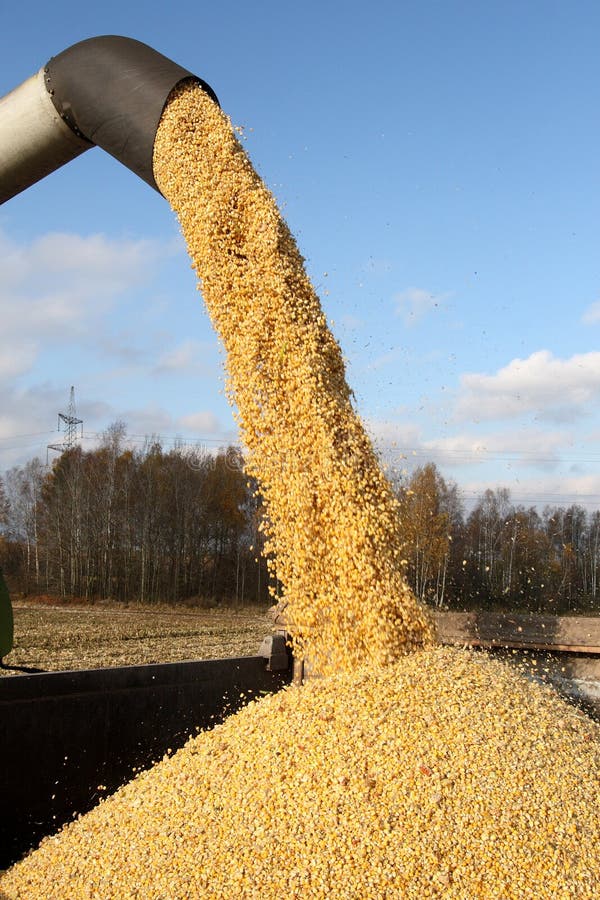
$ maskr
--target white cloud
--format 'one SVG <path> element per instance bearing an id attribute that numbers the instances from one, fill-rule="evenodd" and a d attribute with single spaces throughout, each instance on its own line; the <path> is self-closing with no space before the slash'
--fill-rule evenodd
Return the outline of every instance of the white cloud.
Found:
<path id="1" fill-rule="evenodd" d="M 411 287 L 394 295 L 394 301 L 397 315 L 402 317 L 407 325 L 413 325 L 417 322 L 432 310 L 440 307 L 444 300 L 451 295 L 447 293 L 436 295 L 426 290 L 414 287 Z"/>
<path id="2" fill-rule="evenodd" d="M 542 468 L 554 468 L 559 464 L 561 452 L 569 443 L 570 435 L 562 431 L 544 431 L 540 429 L 527 430 L 475 435 L 467 433 L 454 435 L 438 439 L 423 441 L 423 447 L 439 465 L 450 466 L 478 465 L 491 462 L 512 462 L 522 466 Z"/>
<path id="3" fill-rule="evenodd" d="M 573 453 L 573 435 L 564 430 L 545 430 L 538 428 L 502 431 L 487 434 L 481 431 L 476 434 L 465 432 L 432 439 L 424 437 L 418 426 L 406 421 L 385 421 L 371 420 L 366 423 L 368 431 L 378 449 L 387 459 L 397 462 L 404 460 L 408 469 L 431 461 L 443 470 L 460 469 L 464 472 L 473 467 L 493 465 L 496 470 L 503 471 L 507 468 L 520 469 L 556 470 L 566 458 L 575 462 L 582 457 Z"/>
<path id="4" fill-rule="evenodd" d="M 547 349 L 533 353 L 526 359 L 515 359 L 495 374 L 469 373 L 461 376 L 461 387 L 455 410 L 456 417 L 459 421 L 510 418 L 534 411 L 539 418 L 562 422 L 570 422 L 586 414 L 586 407 L 600 398 L 600 352 L 578 354 L 566 359 L 555 358 Z"/>
<path id="5" fill-rule="evenodd" d="M 118 239 L 99 234 L 87 236 L 62 233 L 48 233 L 27 241 L 16 241 L 0 230 L 0 320 L 2 324 L 2 349 L 0 353 L 0 410 L 6 413 L 0 418 L 0 463 L 5 467 L 35 455 L 46 456 L 46 443 L 61 440 L 54 430 L 57 410 L 64 410 L 68 401 L 68 382 L 65 386 L 62 364 L 69 358 L 65 348 L 96 358 L 116 341 L 109 313 L 117 301 L 152 278 L 158 265 L 174 252 L 174 245 L 148 240 Z M 91 407 L 80 413 L 86 420 L 86 428 L 92 430 L 105 427 L 112 408 L 104 403 L 103 416 L 95 415 Z M 166 422 L 164 416 L 149 415 L 147 419 L 153 431 Z M 136 423 L 139 427 L 146 417 L 142 409 Z M 123 353 L 129 361 L 136 353 L 135 349 L 126 354 L 123 346 Z M 115 411 L 113 418 L 126 418 L 125 412 Z M 58 387 L 48 383 L 49 378 L 57 379 Z M 24 377 L 30 383 L 24 388 Z M 104 372 L 104 384 L 109 376 Z"/>
<path id="6" fill-rule="evenodd" d="M 0 317 L 4 347 L 20 348 L 22 359 L 20 373 L 32 367 L 43 343 L 51 340 L 58 342 L 89 336 L 98 339 L 98 319 L 111 308 L 116 298 L 143 283 L 152 276 L 157 264 L 174 250 L 171 246 L 148 240 L 115 239 L 100 234 L 88 236 L 60 233 L 45 234 L 29 242 L 19 243 L 0 232 L 0 268 L 3 274 L 0 290 Z M 0 370 L 0 377 L 15 377 L 16 366 L 5 364 Z"/>
<path id="7" fill-rule="evenodd" d="M 225 430 L 214 412 L 207 410 L 201 410 L 174 418 L 170 412 L 157 404 L 149 404 L 143 407 L 112 411 L 110 420 L 120 419 L 126 423 L 128 434 L 139 436 L 163 436 L 167 440 L 172 440 L 177 436 L 183 440 L 193 440 L 210 435 L 214 435 L 226 441 L 235 440 L 235 434 L 233 429 Z"/>
<path id="8" fill-rule="evenodd" d="M 167 351 L 160 357 L 154 370 L 158 374 L 172 373 L 205 374 L 213 370 L 206 363 L 204 359 L 209 351 L 206 344 L 197 340 L 187 339 L 175 347 Z"/>
<path id="9" fill-rule="evenodd" d="M 401 453 L 407 448 L 413 449 L 422 445 L 422 441 L 419 426 L 406 422 L 385 421 L 374 419 L 365 420 L 365 427 L 372 440 L 376 445 L 386 449 L 394 449 Z"/>
<path id="10" fill-rule="evenodd" d="M 95 355 L 111 333 L 110 322 L 106 315 L 118 299 L 153 277 L 156 267 L 175 250 L 174 244 L 147 240 L 118 239 L 99 234 L 87 236 L 63 233 L 47 233 L 29 240 L 16 240 L 0 230 L 0 321 L 2 325 L 2 348 L 0 355 L 0 449 L 3 467 L 36 454 L 45 455 L 45 444 L 59 439 L 53 430 L 57 411 L 65 408 L 68 401 L 68 386 L 63 381 L 62 362 L 67 360 L 66 348 Z M 47 382 L 52 376 L 62 383 L 57 388 Z M 44 371 L 36 370 L 44 353 Z M 88 420 L 87 427 L 95 428 L 98 424 Z M 30 383 L 26 389 L 22 380 L 26 377 Z"/>
<path id="11" fill-rule="evenodd" d="M 199 411 L 182 417 L 178 420 L 178 424 L 187 429 L 201 436 L 209 434 L 222 434 L 222 428 L 216 416 L 211 411 Z"/>
<path id="12" fill-rule="evenodd" d="M 175 426 L 172 415 L 164 407 L 151 403 L 141 407 L 129 408 L 117 413 L 112 419 L 118 418 L 126 423 L 128 434 L 136 435 L 137 437 L 144 436 L 154 437 L 173 433 Z"/>
<path id="13" fill-rule="evenodd" d="M 25 372 L 29 371 L 34 362 L 37 355 L 37 343 L 29 341 L 16 345 L 9 344 L 2 347 L 0 355 L 0 382 L 17 377 Z"/>
<path id="14" fill-rule="evenodd" d="M 0 354 L 0 471 L 38 455 L 45 461 L 47 443 L 60 443 L 63 435 L 56 431 L 57 411 L 66 411 L 70 383 L 76 384 L 77 413 L 85 422 L 84 448 L 93 447 L 108 424 L 118 419 L 125 421 L 128 432 L 139 442 L 146 435 L 164 435 L 167 442 L 188 429 L 192 440 L 198 432 L 224 434 L 216 418 L 208 413 L 177 419 L 175 412 L 156 401 L 148 403 L 149 376 L 156 375 L 156 361 L 162 351 L 162 373 L 212 375 L 216 367 L 213 347 L 200 341 L 187 340 L 165 353 L 173 339 L 170 330 L 159 332 L 140 327 L 140 318 L 150 306 L 145 295 L 158 269 L 175 253 L 181 253 L 180 241 L 166 241 L 119 239 L 104 235 L 49 233 L 30 240 L 16 240 L 0 229 L 0 316 L 3 344 Z M 106 356 L 125 364 L 120 371 L 106 368 Z"/>
<path id="15" fill-rule="evenodd" d="M 520 479 L 491 484 L 487 481 L 470 480 L 461 485 L 461 491 L 469 507 L 489 488 L 494 490 L 500 487 L 509 489 L 511 502 L 515 505 L 534 506 L 541 512 L 545 506 L 559 506 L 566 507 L 576 503 L 593 512 L 600 507 L 600 475 L 586 475 L 571 477 L 558 476 L 552 477 Z"/>
<path id="16" fill-rule="evenodd" d="M 582 317 L 582 322 L 586 324 L 595 324 L 600 323 L 600 299 L 590 305 L 585 311 Z"/>
<path id="17" fill-rule="evenodd" d="M 383 458 L 388 474 L 405 480 L 416 467 L 435 462 L 446 481 L 456 481 L 468 513 L 476 501 L 487 489 L 508 488 L 514 505 L 535 506 L 541 511 L 546 505 L 565 506 L 575 503 L 592 510 L 600 508 L 600 474 L 585 448 L 591 445 L 593 458 L 597 456 L 592 440 L 578 441 L 574 450 L 573 435 L 555 430 L 512 430 L 496 434 L 459 434 L 437 439 L 424 439 L 418 428 L 410 424 L 376 421 L 368 423 L 368 430 Z M 475 478 L 476 470 L 482 474 Z"/>

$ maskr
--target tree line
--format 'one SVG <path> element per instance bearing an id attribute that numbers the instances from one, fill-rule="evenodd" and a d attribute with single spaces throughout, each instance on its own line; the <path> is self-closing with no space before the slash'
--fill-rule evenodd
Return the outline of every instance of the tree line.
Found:
<path id="1" fill-rule="evenodd" d="M 434 464 L 430 463 L 415 470 L 407 483 L 399 486 L 400 516 L 406 536 L 407 578 L 418 597 L 434 606 L 460 609 L 487 608 L 529 610 L 540 613 L 600 612 L 600 511 L 589 512 L 575 503 L 568 507 L 546 506 L 541 513 L 536 508 L 513 504 L 507 488 L 487 489 L 466 516 L 457 485 L 444 480 Z"/>
<path id="2" fill-rule="evenodd" d="M 254 491 L 248 487 L 240 451 L 232 446 L 214 453 L 180 447 L 165 451 L 159 439 L 149 440 L 141 450 L 124 449 L 125 427 L 120 423 L 110 427 L 98 449 L 84 452 L 79 446 L 62 453 L 48 469 L 37 459 L 8 471 L 0 485 L 0 522 L 4 521 L 0 542 L 0 562 L 14 591 L 72 598 L 171 603 L 185 601 L 210 605 L 223 602 L 242 604 L 267 602 L 268 594 L 267 562 L 262 558 L 259 507 Z"/>
<path id="3" fill-rule="evenodd" d="M 125 425 L 116 422 L 105 434 L 99 448 L 87 452 L 78 447 L 62 453 L 48 469 L 38 458 L 8 471 L 0 482 L 0 563 L 15 593 L 121 601 L 264 604 L 276 588 L 262 554 L 261 507 L 256 486 L 247 482 L 240 449 L 230 447 L 214 453 L 178 446 L 166 452 L 159 439 L 149 439 L 141 450 L 125 448 Z M 457 484 L 445 481 L 433 462 L 421 467 L 396 487 L 399 506 L 399 524 L 405 538 L 406 577 L 418 598 L 433 606 L 461 609 L 477 608 L 526 609 L 538 612 L 600 611 L 600 511 L 589 513 L 580 506 L 535 508 L 512 504 L 508 489 L 486 490 L 466 515 Z"/>

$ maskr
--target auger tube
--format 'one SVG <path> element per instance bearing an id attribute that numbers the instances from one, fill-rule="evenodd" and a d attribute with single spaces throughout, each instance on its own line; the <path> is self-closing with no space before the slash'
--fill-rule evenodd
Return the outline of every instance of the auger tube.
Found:
<path id="1" fill-rule="evenodd" d="M 116 36 L 100 36 L 77 43 L 55 56 L 35 75 L 0 100 L 0 204 L 6 201 L 92 147 L 99 146 L 132 170 L 152 187 L 158 190 L 152 171 L 152 157 L 155 136 L 163 109 L 173 88 L 183 80 L 192 79 L 218 103 L 217 97 L 206 82 L 145 44 L 131 38 Z"/>

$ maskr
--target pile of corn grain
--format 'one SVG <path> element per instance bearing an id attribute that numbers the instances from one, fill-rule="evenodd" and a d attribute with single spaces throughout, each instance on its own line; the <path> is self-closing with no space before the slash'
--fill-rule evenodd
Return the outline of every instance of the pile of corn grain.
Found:
<path id="1" fill-rule="evenodd" d="M 155 147 L 156 181 L 179 215 L 211 316 L 222 338 L 251 473 L 259 479 L 269 516 L 269 539 L 300 644 L 324 677 L 254 703 L 142 775 L 51 839 L 0 879 L 2 900 L 119 900 L 194 900 L 202 898 L 353 898 L 455 898 L 459 900 L 551 900 L 600 897 L 600 728 L 552 693 L 483 655 L 431 646 L 430 625 L 403 582 L 402 553 L 394 501 L 351 403 L 340 353 L 307 278 L 294 242 L 219 109 L 197 88 L 189 85 L 174 94 L 163 117 Z"/>
<path id="2" fill-rule="evenodd" d="M 600 894 L 599 728 L 545 688 L 520 678 L 502 664 L 475 653 L 439 648 L 417 651 L 392 664 L 320 679 L 255 702 L 216 728 L 196 738 L 54 837 L 6 875 L 0 886 L 10 900 L 137 898 L 141 900 L 331 898 L 359 900 L 391 898 L 478 900 L 597 898 Z"/>

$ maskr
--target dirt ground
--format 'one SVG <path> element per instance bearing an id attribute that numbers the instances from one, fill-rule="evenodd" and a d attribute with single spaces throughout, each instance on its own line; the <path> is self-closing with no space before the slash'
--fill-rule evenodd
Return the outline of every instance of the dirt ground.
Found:
<path id="1" fill-rule="evenodd" d="M 101 604 L 87 605 L 54 605 L 15 601 L 13 605 L 14 615 L 14 648 L 4 659 L 5 668 L 0 669 L 0 677 L 23 673 L 23 669 L 53 671 L 231 657 L 256 654 L 262 639 L 271 632 L 266 609 L 254 607 L 237 609 L 209 609 L 132 605 L 127 607 Z"/>

